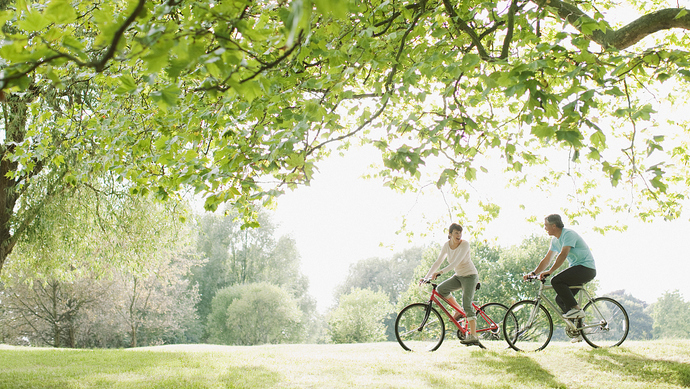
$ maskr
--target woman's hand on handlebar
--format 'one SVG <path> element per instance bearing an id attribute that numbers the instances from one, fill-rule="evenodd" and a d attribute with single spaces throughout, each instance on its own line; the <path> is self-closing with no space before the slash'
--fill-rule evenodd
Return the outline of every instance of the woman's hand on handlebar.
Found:
<path id="1" fill-rule="evenodd" d="M 423 278 L 419 280 L 419 284 L 428 283 L 432 282 L 431 281 L 436 279 L 441 273 L 437 272 L 436 272 L 429 278 Z"/>
<path id="2" fill-rule="evenodd" d="M 539 274 L 539 280 L 543 281 L 544 280 L 551 275 L 551 272 L 549 271 L 545 271 Z"/>

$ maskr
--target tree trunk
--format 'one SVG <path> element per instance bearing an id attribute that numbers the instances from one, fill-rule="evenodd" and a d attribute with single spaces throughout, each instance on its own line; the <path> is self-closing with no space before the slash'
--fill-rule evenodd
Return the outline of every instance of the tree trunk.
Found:
<path id="1" fill-rule="evenodd" d="M 0 274 L 7 258 L 16 243 L 16 238 L 13 234 L 10 223 L 19 196 L 16 189 L 18 182 L 16 178 L 8 177 L 8 173 L 15 172 L 19 163 L 8 160 L 8 155 L 14 151 L 15 144 L 23 142 L 26 132 L 26 125 L 28 109 L 28 103 L 34 98 L 30 93 L 20 97 L 13 95 L 5 96 L 2 104 L 5 133 L 5 137 L 0 145 Z"/>
<path id="2" fill-rule="evenodd" d="M 131 340 L 130 345 L 132 348 L 137 347 L 137 328 L 136 324 L 133 324 L 131 327 Z"/>
<path id="3" fill-rule="evenodd" d="M 60 317 L 58 305 L 57 287 L 57 283 L 50 283 L 51 293 L 52 310 L 53 336 L 53 346 L 57 348 L 61 346 L 61 338 L 60 323 L 59 319 Z"/>

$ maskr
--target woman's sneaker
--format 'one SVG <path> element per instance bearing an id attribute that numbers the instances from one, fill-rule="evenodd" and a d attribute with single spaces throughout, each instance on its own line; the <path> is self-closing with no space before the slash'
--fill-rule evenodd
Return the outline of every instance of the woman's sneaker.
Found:
<path id="1" fill-rule="evenodd" d="M 479 338 L 475 336 L 470 336 L 468 335 L 465 339 L 461 340 L 461 343 L 465 345 L 479 345 Z"/>
<path id="2" fill-rule="evenodd" d="M 562 315 L 563 318 L 568 319 L 575 319 L 584 318 L 585 316 L 584 312 L 580 309 L 576 309 L 574 308 Z"/>

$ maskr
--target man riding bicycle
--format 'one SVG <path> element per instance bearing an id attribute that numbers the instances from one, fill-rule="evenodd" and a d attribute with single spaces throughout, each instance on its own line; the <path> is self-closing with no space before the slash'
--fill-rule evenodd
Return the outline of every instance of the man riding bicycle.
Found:
<path id="1" fill-rule="evenodd" d="M 557 295 L 556 301 L 562 310 L 564 319 L 576 319 L 585 317 L 584 313 L 574 297 L 579 289 L 572 290 L 569 286 L 581 285 L 590 281 L 595 278 L 596 274 L 595 262 L 591 251 L 586 243 L 575 231 L 565 228 L 560 215 L 553 214 L 546 217 L 544 227 L 548 234 L 553 237 L 548 251 L 535 270 L 523 277 L 526 281 L 529 276 L 539 275 L 542 280 L 554 272 L 567 260 L 570 266 L 552 278 L 551 284 Z M 549 270 L 543 271 L 551 261 L 555 253 L 557 258 Z"/>

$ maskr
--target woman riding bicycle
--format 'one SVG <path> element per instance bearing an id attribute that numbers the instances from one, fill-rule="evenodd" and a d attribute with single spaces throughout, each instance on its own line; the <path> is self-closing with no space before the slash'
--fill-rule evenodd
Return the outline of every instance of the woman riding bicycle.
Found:
<path id="1" fill-rule="evenodd" d="M 572 230 L 565 228 L 560 215 L 553 214 L 546 217 L 544 227 L 547 232 L 552 238 L 549 250 L 534 271 L 524 276 L 525 281 L 529 276 L 538 274 L 541 280 L 551 274 L 561 266 L 567 260 L 570 266 L 552 278 L 551 285 L 557 294 L 556 301 L 562 310 L 564 319 L 576 319 L 585 317 L 584 313 L 574 297 L 579 289 L 572 290 L 569 286 L 581 285 L 590 281 L 595 278 L 596 272 L 594 258 L 588 246 L 580 236 Z M 555 253 L 558 253 L 555 261 L 549 270 L 543 271 L 551 261 Z"/>
<path id="2" fill-rule="evenodd" d="M 443 246 L 438 258 L 432 266 L 425 278 L 428 279 L 435 279 L 440 275 L 450 270 L 455 270 L 454 276 L 439 284 L 437 288 L 437 292 L 452 303 L 454 307 L 460 306 L 450 292 L 463 289 L 463 308 L 465 312 L 469 326 L 470 334 L 460 342 L 467 345 L 479 345 L 479 341 L 476 335 L 476 314 L 472 306 L 475 289 L 478 282 L 478 273 L 470 257 L 470 243 L 466 240 L 462 240 L 462 233 L 463 227 L 454 222 L 449 228 L 448 240 Z M 437 271 L 445 258 L 449 263 L 447 267 Z M 458 319 L 461 315 L 457 312 L 454 318 Z"/>

